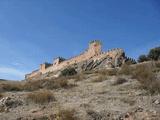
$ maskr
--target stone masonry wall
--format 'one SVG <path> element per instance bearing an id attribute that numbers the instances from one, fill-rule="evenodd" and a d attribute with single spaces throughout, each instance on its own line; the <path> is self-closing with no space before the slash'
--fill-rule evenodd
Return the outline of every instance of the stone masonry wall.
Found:
<path id="1" fill-rule="evenodd" d="M 35 72 L 33 72 L 27 75 L 28 79 L 29 77 L 33 77 L 40 73 L 43 74 L 50 72 L 52 72 L 58 70 L 59 70 L 68 66 L 74 64 L 87 60 L 92 59 L 96 60 L 100 59 L 104 57 L 109 57 L 114 60 L 117 59 L 115 58 L 119 56 L 117 55 L 121 55 L 124 51 L 121 49 L 113 49 L 106 52 L 102 53 L 101 48 L 101 44 L 97 43 L 98 42 L 93 42 L 93 43 L 89 45 L 89 49 L 83 53 L 78 56 L 72 58 L 64 61 L 58 64 L 54 65 L 54 64 L 46 68 L 45 69 L 45 65 L 43 64 L 41 64 L 41 66 L 39 70 Z M 55 62 L 57 59 L 54 61 Z"/>

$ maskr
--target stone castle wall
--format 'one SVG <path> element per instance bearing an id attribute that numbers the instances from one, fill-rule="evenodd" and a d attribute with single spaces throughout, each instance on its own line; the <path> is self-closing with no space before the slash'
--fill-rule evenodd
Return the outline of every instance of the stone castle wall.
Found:
<path id="1" fill-rule="evenodd" d="M 89 49 L 87 50 L 83 53 L 70 59 L 64 61 L 59 64 L 54 65 L 49 67 L 46 69 L 41 70 L 42 74 L 44 74 L 48 72 L 50 72 L 61 69 L 70 65 L 75 64 L 80 62 L 91 58 L 95 56 L 96 55 L 100 55 L 102 53 L 101 50 L 101 44 L 95 42 L 95 43 L 90 44 Z M 55 61 L 57 61 L 56 59 Z"/>
<path id="2" fill-rule="evenodd" d="M 117 56 L 122 54 L 123 52 L 123 50 L 121 49 L 113 49 L 106 52 L 102 52 L 101 48 L 101 44 L 100 43 L 95 41 L 95 42 L 90 43 L 88 50 L 87 50 L 83 53 L 78 56 L 76 56 L 70 59 L 62 61 L 63 62 L 59 62 L 59 59 L 56 59 L 51 66 L 47 67 L 46 66 L 45 64 L 41 64 L 40 69 L 31 73 L 27 75 L 26 74 L 26 78 L 34 77 L 35 76 L 41 73 L 41 74 L 45 74 L 46 73 L 51 72 L 62 69 L 70 65 L 71 65 L 87 60 L 92 59 L 96 60 L 100 59 L 104 57 L 109 57 L 114 60 Z"/>
<path id="3" fill-rule="evenodd" d="M 25 75 L 25 77 L 26 79 L 34 77 L 40 75 L 42 73 L 38 70 L 34 71 L 30 73 Z"/>

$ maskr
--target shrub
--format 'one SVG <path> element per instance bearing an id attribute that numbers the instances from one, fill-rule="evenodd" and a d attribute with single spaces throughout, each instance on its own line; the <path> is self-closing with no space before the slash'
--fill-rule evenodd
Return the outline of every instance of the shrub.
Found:
<path id="1" fill-rule="evenodd" d="M 43 88 L 42 86 L 43 84 L 43 80 L 32 80 L 34 81 L 30 80 L 32 81 L 28 81 L 24 83 L 23 88 L 24 90 L 31 91 L 37 90 Z"/>
<path id="2" fill-rule="evenodd" d="M 53 100 L 55 100 L 54 96 L 53 95 L 50 91 L 46 90 L 41 90 L 37 91 L 27 94 L 27 99 L 33 101 L 35 103 L 42 104 L 50 102 Z"/>
<path id="3" fill-rule="evenodd" d="M 124 83 L 128 81 L 127 80 L 123 78 L 119 77 L 114 81 L 115 82 L 111 85 L 119 85 Z"/>
<path id="4" fill-rule="evenodd" d="M 155 76 L 152 71 L 152 68 L 148 68 L 150 67 L 144 64 L 141 65 L 137 65 L 134 70 L 133 72 L 133 76 L 142 82 L 145 82 L 155 79 Z"/>
<path id="5" fill-rule="evenodd" d="M 132 74 L 132 69 L 130 65 L 125 64 L 124 63 L 118 72 L 118 74 L 121 74 L 128 75 Z"/>
<path id="6" fill-rule="evenodd" d="M 74 76 L 73 75 L 73 79 L 75 79 L 75 81 L 83 81 L 81 80 L 85 79 L 84 73 L 79 73 L 81 74 L 78 74 Z"/>
<path id="7" fill-rule="evenodd" d="M 109 78 L 105 75 L 98 75 L 94 80 L 93 78 L 93 82 L 102 82 L 108 79 Z"/>
<path id="8" fill-rule="evenodd" d="M 78 119 L 75 115 L 75 110 L 71 109 L 73 110 L 71 110 L 65 109 L 67 110 L 59 110 L 57 114 L 56 115 L 57 120 L 78 120 Z"/>
<path id="9" fill-rule="evenodd" d="M 63 88 L 65 88 L 69 86 L 68 81 L 68 80 L 64 78 L 60 78 L 58 79 L 57 79 L 53 82 L 57 85 L 56 86 Z"/>
<path id="10" fill-rule="evenodd" d="M 82 71 L 82 74 L 93 74 L 95 72 L 92 70 L 85 70 L 87 71 Z"/>
<path id="11" fill-rule="evenodd" d="M 149 51 L 148 57 L 152 59 L 152 60 L 156 60 L 160 59 L 160 47 L 155 47 L 157 48 L 154 48 Z"/>
<path id="12" fill-rule="evenodd" d="M 1 94 L 0 92 L 0 98 L 4 97 L 3 96 L 2 92 Z"/>
<path id="13" fill-rule="evenodd" d="M 61 76 L 71 76 L 77 74 L 77 71 L 73 68 L 67 68 L 62 71 L 61 72 Z"/>
<path id="14" fill-rule="evenodd" d="M 108 117 L 108 119 L 102 114 L 93 110 L 89 109 L 86 111 L 87 115 L 89 115 L 91 118 L 91 120 L 110 120 Z"/>
<path id="15" fill-rule="evenodd" d="M 149 58 L 145 55 L 140 55 L 138 59 L 138 62 L 144 62 L 149 60 Z"/>
<path id="16" fill-rule="evenodd" d="M 135 105 L 136 101 L 132 98 L 126 97 L 122 98 L 119 100 L 123 102 L 123 103 L 128 104 L 131 106 Z"/>
<path id="17" fill-rule="evenodd" d="M 0 86 L 0 90 L 3 91 L 19 91 L 23 90 L 23 87 L 21 83 L 19 82 L 3 82 L 5 83 L 1 83 Z"/>
<path id="18" fill-rule="evenodd" d="M 135 61 L 136 60 L 128 57 L 125 57 L 125 64 L 130 65 L 138 63 Z"/>
<path id="19" fill-rule="evenodd" d="M 145 65 L 140 65 L 136 67 L 134 71 L 133 75 L 140 83 L 142 88 L 147 90 L 150 91 L 151 94 L 157 93 L 159 92 L 160 94 L 160 80 L 157 79 L 155 74 L 153 73 L 151 68 Z"/>
<path id="20" fill-rule="evenodd" d="M 111 69 L 107 70 L 107 75 L 112 76 L 117 75 L 117 69 Z"/>
<path id="21" fill-rule="evenodd" d="M 23 86 L 24 90 L 31 91 L 32 91 L 44 88 L 47 89 L 54 89 L 63 88 L 67 88 L 73 86 L 72 84 L 69 84 L 68 79 L 70 78 L 66 77 L 58 77 L 60 78 L 45 79 L 37 80 L 29 81 L 25 82 Z"/>
<path id="22" fill-rule="evenodd" d="M 117 75 L 117 69 L 101 69 L 103 70 L 99 70 L 98 73 L 98 74 L 102 75 L 106 75 L 110 76 Z"/>
<path id="23" fill-rule="evenodd" d="M 158 62 L 155 62 L 156 67 L 159 68 L 160 68 L 160 61 L 156 61 Z"/>

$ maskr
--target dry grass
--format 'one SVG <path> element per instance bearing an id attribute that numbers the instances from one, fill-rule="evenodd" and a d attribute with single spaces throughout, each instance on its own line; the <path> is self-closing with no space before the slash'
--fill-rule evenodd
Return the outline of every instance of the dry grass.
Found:
<path id="1" fill-rule="evenodd" d="M 98 77 L 96 77 L 91 81 L 96 82 L 102 82 L 109 79 L 107 78 L 110 76 L 116 75 L 117 74 L 117 70 L 115 69 L 101 69 L 103 70 L 99 70 L 95 72 L 97 76 Z"/>
<path id="2" fill-rule="evenodd" d="M 160 60 L 158 61 L 156 61 L 155 64 L 157 68 L 160 68 Z"/>
<path id="3" fill-rule="evenodd" d="M 75 110 L 71 109 L 73 110 L 68 109 L 70 110 L 66 109 L 67 110 L 62 109 L 64 110 L 59 110 L 57 114 L 56 115 L 56 120 L 78 120 L 78 119 L 75 115 Z"/>
<path id="4" fill-rule="evenodd" d="M 31 91 L 32 91 L 36 90 L 41 89 L 43 84 L 41 83 L 43 83 L 42 80 L 35 80 L 31 81 L 32 80 L 25 82 L 23 86 L 24 90 Z"/>
<path id="5" fill-rule="evenodd" d="M 90 70 L 86 70 L 88 71 L 83 71 L 82 74 L 88 74 L 86 75 L 91 74 L 92 74 L 96 71 Z"/>
<path id="6" fill-rule="evenodd" d="M 60 78 L 47 79 L 43 79 L 31 80 L 19 82 L 11 82 L 5 81 L 0 83 L 0 92 L 11 91 L 33 91 L 45 88 L 46 89 L 50 89 L 65 88 L 70 88 L 74 86 L 73 84 L 69 84 L 68 79 L 70 78 L 64 77 L 58 77 Z"/>
<path id="7" fill-rule="evenodd" d="M 150 91 L 151 94 L 158 93 L 160 93 L 160 80 L 157 79 L 155 73 L 152 72 L 152 68 L 149 67 L 145 65 L 140 65 L 136 66 L 136 67 L 133 73 L 134 78 L 136 78 L 140 83 L 142 88 L 147 90 Z"/>
<path id="8" fill-rule="evenodd" d="M 118 77 L 117 77 L 113 84 L 111 85 L 119 85 L 124 83 L 128 81 L 124 78 Z"/>
<path id="9" fill-rule="evenodd" d="M 118 70 L 114 68 L 115 69 L 104 69 L 97 71 L 97 73 L 103 75 L 112 76 L 117 75 L 117 72 Z"/>
<path id="10" fill-rule="evenodd" d="M 23 86 L 22 86 L 21 82 L 9 82 L 5 81 L 5 82 L 0 83 L 0 90 L 1 92 L 6 91 L 19 91 L 23 90 Z"/>
<path id="11" fill-rule="evenodd" d="M 43 88 L 48 89 L 52 89 L 65 88 L 69 88 L 75 86 L 71 84 L 69 84 L 68 79 L 67 77 L 59 77 L 61 78 L 49 79 L 45 79 L 33 81 L 29 81 L 24 84 L 24 89 L 30 91 L 41 89 Z"/>
<path id="12" fill-rule="evenodd" d="M 59 78 L 61 79 L 56 79 L 55 82 L 58 87 L 65 88 L 69 87 L 68 80 L 64 78 Z"/>
<path id="13" fill-rule="evenodd" d="M 94 82 L 102 82 L 108 79 L 109 78 L 105 75 L 97 75 L 99 76 L 95 78 L 91 81 Z"/>
<path id="14" fill-rule="evenodd" d="M 133 99 L 126 97 L 125 98 L 121 98 L 120 101 L 122 101 L 122 102 L 130 105 L 131 106 L 135 105 L 136 101 L 132 98 Z"/>
<path id="15" fill-rule="evenodd" d="M 0 92 L 0 98 L 4 97 L 3 96 L 2 92 L 1 94 Z"/>
<path id="16" fill-rule="evenodd" d="M 123 64 L 119 71 L 118 70 L 118 74 L 128 75 L 132 74 L 132 70 L 131 66 L 127 64 Z"/>
<path id="17" fill-rule="evenodd" d="M 48 103 L 52 101 L 53 100 L 55 100 L 54 96 L 50 91 L 46 90 L 41 90 L 37 91 L 30 93 L 27 94 L 27 99 L 35 103 L 40 104 Z"/>
<path id="18" fill-rule="evenodd" d="M 156 61 L 155 63 L 155 67 L 153 71 L 156 73 L 160 72 L 160 61 Z"/>
<path id="19" fill-rule="evenodd" d="M 85 79 L 85 77 L 84 73 L 79 73 L 81 74 L 78 74 L 72 77 L 72 79 L 75 79 L 75 82 L 81 81 Z"/>
<path id="20" fill-rule="evenodd" d="M 98 112 L 91 109 L 89 109 L 85 112 L 91 117 L 91 120 L 109 120 L 111 119 L 107 118 L 102 114 Z"/>

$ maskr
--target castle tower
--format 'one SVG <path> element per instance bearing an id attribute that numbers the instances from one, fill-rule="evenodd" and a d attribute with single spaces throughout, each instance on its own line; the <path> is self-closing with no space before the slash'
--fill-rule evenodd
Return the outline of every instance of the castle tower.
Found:
<path id="1" fill-rule="evenodd" d="M 97 55 L 101 54 L 102 50 L 102 46 L 100 41 L 98 40 L 94 40 L 89 43 L 89 47 L 88 51 L 90 55 Z"/>
<path id="2" fill-rule="evenodd" d="M 42 63 L 44 64 L 40 64 L 40 72 L 43 73 L 45 72 L 46 68 L 52 65 L 53 64 L 47 63 Z"/>
<path id="3" fill-rule="evenodd" d="M 59 65 L 60 63 L 66 60 L 66 59 L 62 57 L 60 57 L 56 58 L 53 62 L 53 66 Z"/>

